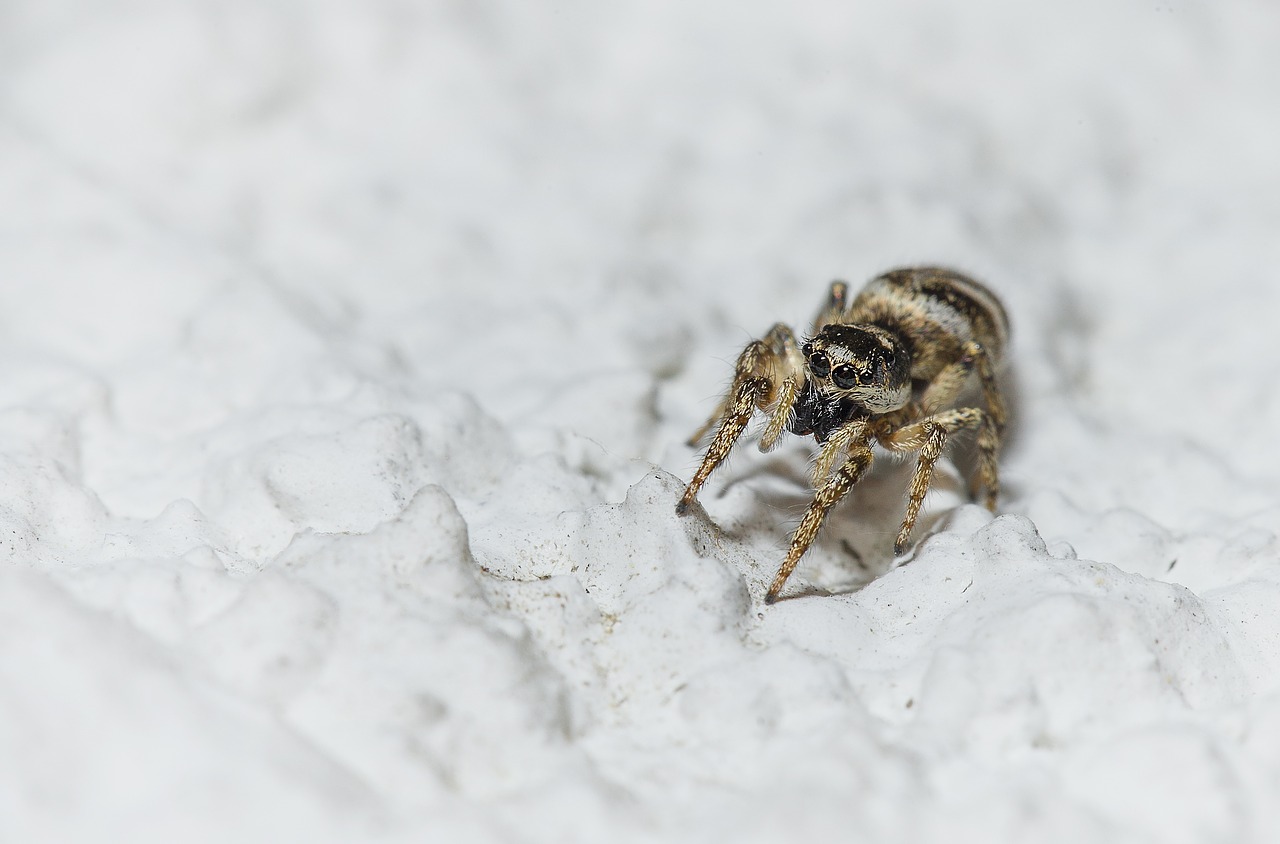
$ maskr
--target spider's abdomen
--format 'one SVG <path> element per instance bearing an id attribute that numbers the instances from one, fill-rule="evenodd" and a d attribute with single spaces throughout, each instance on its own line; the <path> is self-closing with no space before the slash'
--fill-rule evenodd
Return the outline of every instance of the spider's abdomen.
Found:
<path id="1" fill-rule="evenodd" d="M 927 381 L 960 356 L 966 343 L 976 341 L 984 347 L 993 362 L 999 361 L 1008 339 L 1008 320 L 1004 309 L 994 294 L 980 283 L 956 271 L 934 267 L 919 267 L 894 270 L 878 276 L 867 284 L 852 303 L 840 322 L 868 323 L 885 328 L 901 338 L 911 354 L 913 379 Z"/>

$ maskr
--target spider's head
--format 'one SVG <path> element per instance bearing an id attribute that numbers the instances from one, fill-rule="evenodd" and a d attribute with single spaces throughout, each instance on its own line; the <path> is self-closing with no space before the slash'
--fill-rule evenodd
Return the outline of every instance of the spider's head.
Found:
<path id="1" fill-rule="evenodd" d="M 803 346 L 810 384 L 825 400 L 851 403 L 873 414 L 885 413 L 903 407 L 910 399 L 912 394 L 910 353 L 894 333 L 873 325 L 829 324 Z"/>

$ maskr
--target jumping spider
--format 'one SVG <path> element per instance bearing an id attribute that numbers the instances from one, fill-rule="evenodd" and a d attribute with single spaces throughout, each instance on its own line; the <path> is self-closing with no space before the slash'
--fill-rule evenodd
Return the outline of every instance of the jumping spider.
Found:
<path id="1" fill-rule="evenodd" d="M 904 518 L 894 544 L 897 555 L 904 551 L 932 477 L 934 467 L 951 433 L 977 428 L 978 467 L 970 487 L 975 498 L 985 488 L 984 505 L 994 511 L 998 493 L 997 455 L 1006 417 L 994 370 L 1009 337 L 1007 316 L 997 297 L 980 283 L 957 272 L 935 267 L 897 269 L 876 277 L 850 303 L 845 282 L 832 283 L 827 301 L 813 323 L 812 336 L 800 345 L 788 325 L 776 324 L 762 339 L 751 342 L 739 356 L 730 389 L 708 421 L 688 441 L 694 447 L 718 421 L 719 426 L 700 465 L 675 509 L 683 516 L 712 471 L 726 458 L 757 408 L 770 416 L 758 445 L 763 452 L 772 448 L 785 430 L 801 436 L 812 435 L 821 446 L 811 474 L 816 493 L 793 536 L 789 550 L 764 599 L 772 604 L 803 554 L 808 550 L 829 510 L 850 490 L 872 464 L 872 442 L 894 452 L 919 451 Z M 986 407 L 952 407 L 975 370 L 982 386 Z"/>

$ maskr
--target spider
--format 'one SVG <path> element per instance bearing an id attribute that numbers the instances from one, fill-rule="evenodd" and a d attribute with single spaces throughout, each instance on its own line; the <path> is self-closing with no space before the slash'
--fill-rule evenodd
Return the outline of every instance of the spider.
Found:
<path id="1" fill-rule="evenodd" d="M 830 511 L 871 467 L 873 442 L 893 452 L 920 453 L 910 485 L 905 514 L 894 544 L 895 555 L 904 552 L 939 458 L 951 434 L 967 429 L 977 429 L 978 466 L 969 488 L 975 498 L 985 489 L 984 505 L 994 511 L 998 494 L 997 456 L 1006 416 L 994 370 L 1008 339 L 1008 317 L 996 296 L 979 282 L 951 269 L 926 266 L 893 270 L 872 279 L 851 302 L 847 283 L 835 281 L 813 324 L 812 335 L 801 344 L 787 325 L 778 323 L 761 339 L 751 341 L 739 356 L 731 386 L 711 417 L 687 442 L 694 447 L 719 423 L 700 465 L 675 508 L 678 515 L 686 514 L 709 475 L 727 457 L 757 408 L 769 416 L 758 446 L 763 452 L 772 448 L 785 430 L 800 436 L 812 435 L 821 448 L 811 471 L 816 494 L 792 536 L 790 547 L 764 599 L 772 605 Z M 980 382 L 986 407 L 953 407 L 975 371 Z"/>

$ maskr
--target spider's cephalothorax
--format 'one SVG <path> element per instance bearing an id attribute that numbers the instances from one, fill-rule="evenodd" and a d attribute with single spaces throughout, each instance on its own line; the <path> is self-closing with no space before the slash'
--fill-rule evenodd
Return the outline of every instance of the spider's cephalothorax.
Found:
<path id="1" fill-rule="evenodd" d="M 874 325 L 827 324 L 802 348 L 807 370 L 806 384 L 798 399 L 788 429 L 799 435 L 813 434 L 819 443 L 825 443 L 835 429 L 857 416 L 888 412 L 904 406 L 911 398 L 910 354 L 903 342 L 895 333 Z"/>
<path id="2" fill-rule="evenodd" d="M 996 297 L 981 284 L 955 271 L 932 267 L 893 270 L 872 280 L 851 303 L 844 282 L 832 283 L 827 301 L 814 322 L 812 336 L 800 346 L 788 326 L 777 323 L 763 339 L 751 342 L 739 357 L 732 386 L 714 414 L 689 442 L 695 445 L 707 431 L 719 424 L 702 462 L 678 504 L 677 513 L 685 513 L 709 475 L 728 454 L 757 408 L 770 416 L 759 445 L 763 451 L 772 447 L 784 431 L 813 436 L 822 447 L 814 466 L 815 497 L 794 534 L 789 551 L 765 597 L 771 604 L 811 543 L 830 508 L 846 494 L 872 463 L 872 442 L 894 451 L 919 451 L 905 515 L 895 543 L 896 553 L 904 551 L 937 462 L 950 433 L 976 428 L 979 462 L 973 490 L 985 489 L 984 504 L 994 510 L 998 492 L 997 454 L 1006 416 L 994 374 L 1008 337 L 1007 315 Z M 981 382 L 986 408 L 952 406 L 975 371 Z"/>

